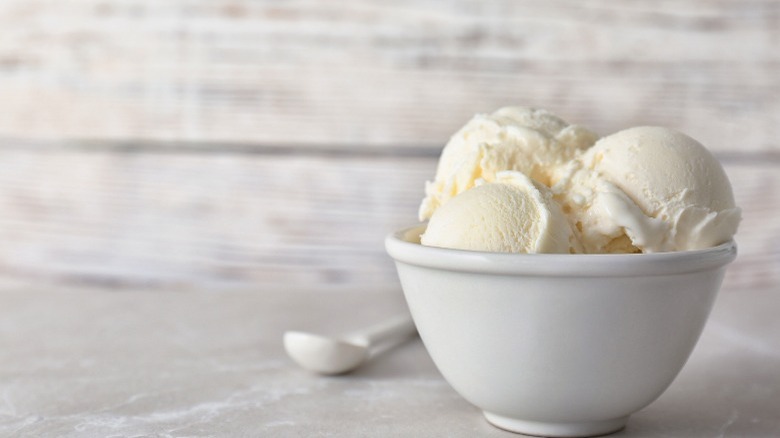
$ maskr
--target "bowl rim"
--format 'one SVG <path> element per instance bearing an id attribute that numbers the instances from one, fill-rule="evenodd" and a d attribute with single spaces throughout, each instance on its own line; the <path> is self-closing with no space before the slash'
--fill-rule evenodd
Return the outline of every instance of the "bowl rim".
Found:
<path id="1" fill-rule="evenodd" d="M 385 248 L 389 255 L 397 262 L 416 266 L 450 271 L 506 275 L 571 277 L 611 277 L 662 276 L 689 273 L 720 268 L 735 260 L 737 253 L 737 245 L 733 239 L 715 247 L 697 250 L 641 254 L 525 254 L 486 252 L 425 246 L 415 241 L 427 225 L 423 223 L 401 229 L 388 235 L 385 239 Z"/>

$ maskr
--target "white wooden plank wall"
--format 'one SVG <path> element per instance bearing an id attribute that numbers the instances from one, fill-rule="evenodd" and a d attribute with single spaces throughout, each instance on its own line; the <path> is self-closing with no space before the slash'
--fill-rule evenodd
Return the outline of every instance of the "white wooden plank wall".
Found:
<path id="1" fill-rule="evenodd" d="M 396 283 L 395 274 L 383 247 L 384 235 L 401 226 L 414 224 L 422 179 L 433 171 L 434 160 L 384 156 L 335 159 L 320 156 L 223 154 L 95 153 L 55 151 L 44 154 L 19 150 L 5 153 L 0 180 L 0 239 L 4 248 L 0 273 L 64 280 L 167 287 L 254 285 L 261 287 L 310 286 L 314 287 L 369 286 L 384 281 Z"/>
<path id="2" fill-rule="evenodd" d="M 628 2 L 563 0 L 541 1 L 492 0 L 412 1 L 355 0 L 351 1 L 147 0 L 6 0 L 0 4 L 0 97 L 0 133 L 11 136 L 47 138 L 132 138 L 275 143 L 380 144 L 407 145 L 438 144 L 471 114 L 513 102 L 547 108 L 604 132 L 643 122 L 678 127 L 717 149 L 777 149 L 780 121 L 780 49 L 780 2 L 769 0 L 637 0 Z"/>
<path id="3" fill-rule="evenodd" d="M 383 235 L 414 222 L 423 180 L 433 172 L 434 158 L 380 156 L 333 157 L 275 154 L 118 152 L 50 151 L 44 154 L 19 149 L 4 152 L 0 175 L 0 275 L 73 282 L 169 288 L 247 286 L 302 289 L 344 287 L 369 289 L 376 284 L 396 283 L 394 270 L 383 248 Z M 780 286 L 780 221 L 780 181 L 777 164 L 725 163 L 745 216 L 738 238 L 741 254 L 727 277 L 729 284 L 742 287 Z"/>
<path id="4" fill-rule="evenodd" d="M 384 233 L 413 221 L 425 178 L 431 177 L 439 147 L 472 113 L 510 104 L 544 107 L 605 134 L 635 124 L 659 124 L 682 129 L 716 151 L 726 166 L 745 216 L 738 239 L 741 253 L 726 280 L 731 287 L 780 286 L 780 121 L 780 2 L 767 0 L 605 1 L 324 1 L 172 0 L 70 1 L 6 0 L 0 4 L 0 278 L 171 288 L 220 287 L 370 288 L 380 282 L 395 282 L 395 273 L 381 246 Z"/>

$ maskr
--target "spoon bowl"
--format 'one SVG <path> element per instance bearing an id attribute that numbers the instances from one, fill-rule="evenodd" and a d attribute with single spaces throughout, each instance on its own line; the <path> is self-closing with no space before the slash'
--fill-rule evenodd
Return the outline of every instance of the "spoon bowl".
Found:
<path id="1" fill-rule="evenodd" d="M 303 368 L 317 373 L 329 375 L 341 374 L 352 370 L 360 366 L 369 356 L 368 346 L 364 343 L 331 338 L 306 332 L 292 331 L 284 333 L 284 346 L 289 356 Z"/>
<path id="2" fill-rule="evenodd" d="M 395 346 L 416 334 L 416 329 L 410 315 L 405 313 L 379 323 L 343 336 L 334 338 L 306 332 L 296 331 L 287 331 L 284 336 L 284 346 L 289 356 L 303 368 L 320 374 L 331 375 L 347 373 L 359 367 L 372 356 Z"/>

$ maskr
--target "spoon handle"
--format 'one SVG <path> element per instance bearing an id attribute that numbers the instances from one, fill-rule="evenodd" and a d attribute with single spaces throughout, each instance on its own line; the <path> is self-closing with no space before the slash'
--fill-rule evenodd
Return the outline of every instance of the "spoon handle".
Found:
<path id="1" fill-rule="evenodd" d="M 359 339 L 364 341 L 370 346 L 379 344 L 388 343 L 394 345 L 399 343 L 416 334 L 416 329 L 411 317 L 407 312 L 393 317 L 381 322 L 348 335 L 348 339 Z"/>

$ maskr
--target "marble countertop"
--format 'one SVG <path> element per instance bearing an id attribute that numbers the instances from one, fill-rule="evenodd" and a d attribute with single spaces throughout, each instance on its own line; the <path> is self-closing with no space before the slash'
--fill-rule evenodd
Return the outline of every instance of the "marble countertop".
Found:
<path id="1" fill-rule="evenodd" d="M 222 292 L 181 290 L 173 291 L 119 290 L 93 288 L 31 287 L 16 285 L 0 289 L 0 436 L 70 437 L 345 436 L 419 436 L 484 437 L 517 436 L 489 426 L 477 409 L 460 398 L 439 375 L 418 338 L 380 356 L 352 375 L 322 378 L 299 369 L 285 356 L 280 339 L 287 328 L 337 332 L 361 326 L 405 307 L 398 290 L 359 292 L 255 290 Z M 780 294 L 774 290 L 723 290 L 697 348 L 678 378 L 661 398 L 632 417 L 626 429 L 613 436 L 694 437 L 780 437 Z"/>

